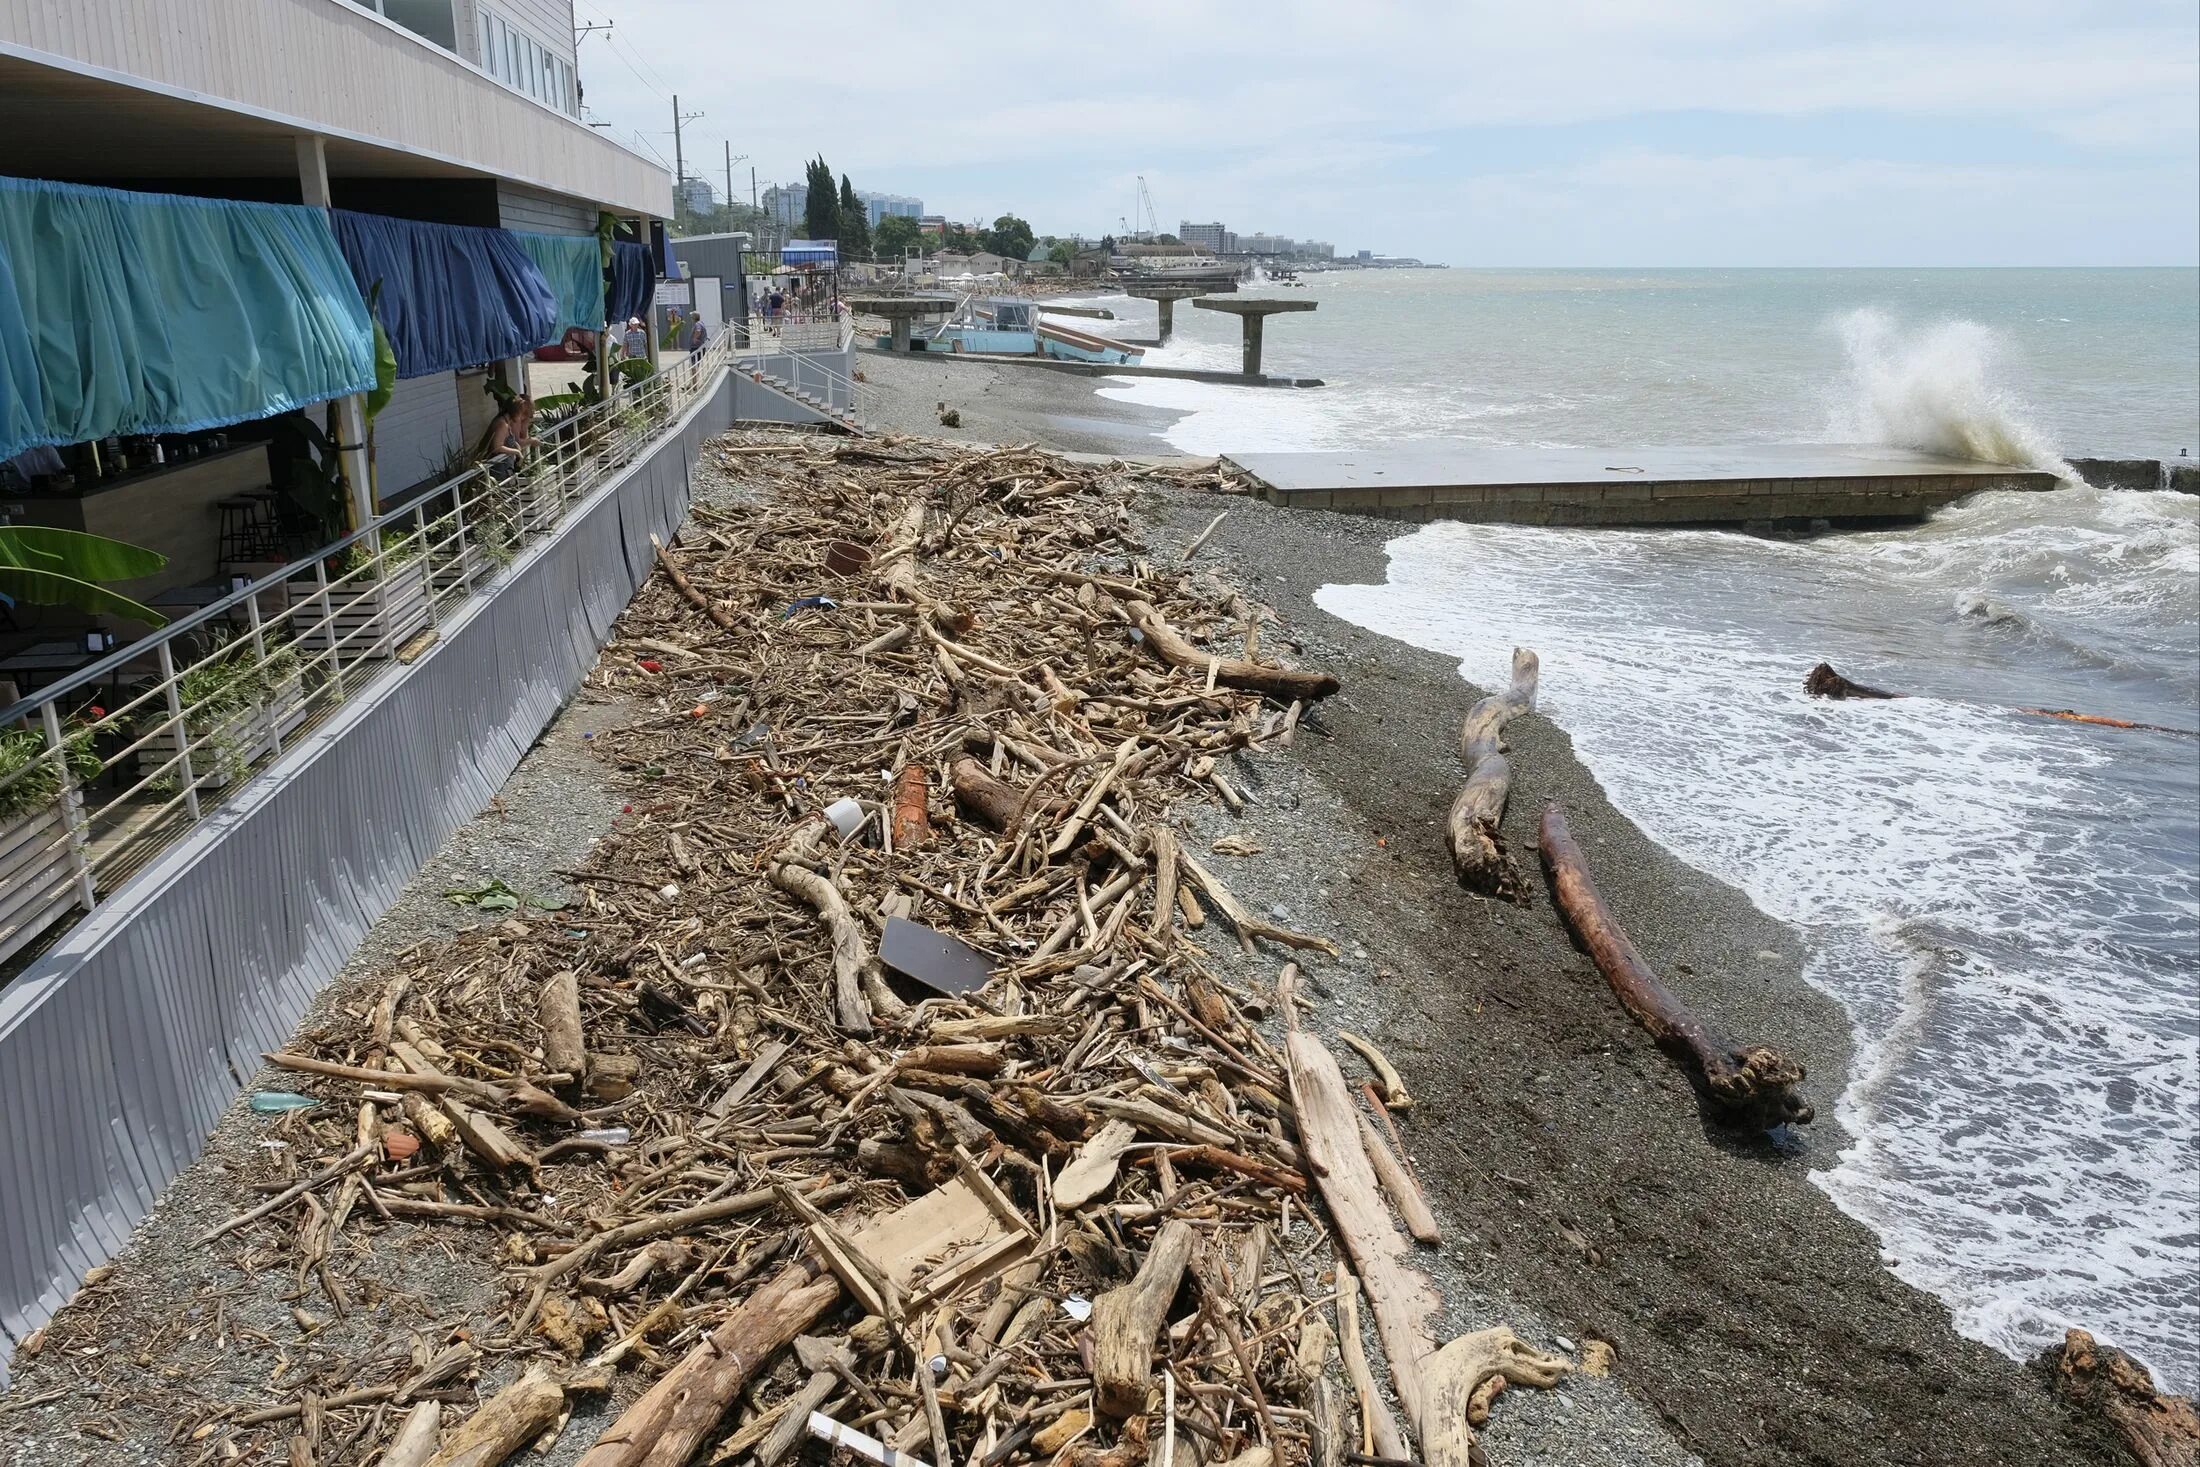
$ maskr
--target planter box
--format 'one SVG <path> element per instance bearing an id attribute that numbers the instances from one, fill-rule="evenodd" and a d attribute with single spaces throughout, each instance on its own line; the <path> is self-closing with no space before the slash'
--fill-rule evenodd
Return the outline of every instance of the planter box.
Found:
<path id="1" fill-rule="evenodd" d="M 305 723 L 310 711 L 301 674 L 292 676 L 259 705 L 226 719 L 209 713 L 186 710 L 185 721 L 191 733 L 193 784 L 202 792 L 212 792 L 237 781 L 277 750 Z M 148 736 L 137 754 L 140 776 L 151 779 L 164 774 L 180 787 L 183 776 L 174 729 L 166 724 Z M 228 747 L 219 749 L 206 746 L 207 737 L 220 732 Z"/>
<path id="2" fill-rule="evenodd" d="M 291 581 L 292 623 L 300 652 L 317 653 L 336 647 L 338 657 L 345 661 L 388 659 L 428 622 L 429 575 L 425 561 L 418 557 L 402 564 L 386 567 L 378 582 L 356 578 L 330 588 L 325 606 L 316 582 L 299 579 Z"/>
<path id="3" fill-rule="evenodd" d="M 75 871 L 67 840 L 61 799 L 67 799 L 80 820 L 82 806 L 73 788 L 52 803 L 0 825 L 0 961 L 5 961 L 40 936 L 49 926 L 78 906 Z"/>

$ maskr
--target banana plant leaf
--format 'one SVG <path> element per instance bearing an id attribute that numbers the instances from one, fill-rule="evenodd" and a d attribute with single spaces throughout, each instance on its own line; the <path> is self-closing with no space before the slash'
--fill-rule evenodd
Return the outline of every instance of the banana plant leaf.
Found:
<path id="1" fill-rule="evenodd" d="M 371 422 L 392 399 L 398 375 L 398 366 L 393 347 L 379 319 L 373 315 L 378 305 L 381 282 L 377 280 L 369 296 L 370 319 L 372 323 L 376 381 L 367 394 L 365 408 L 367 418 Z"/>
<path id="2" fill-rule="evenodd" d="M 0 527 L 0 590 L 26 604 L 65 606 L 90 613 L 116 615 L 157 627 L 167 620 L 160 613 L 97 583 L 132 579 L 155 574 L 167 564 L 166 555 L 99 535 L 51 527 L 15 525 Z"/>

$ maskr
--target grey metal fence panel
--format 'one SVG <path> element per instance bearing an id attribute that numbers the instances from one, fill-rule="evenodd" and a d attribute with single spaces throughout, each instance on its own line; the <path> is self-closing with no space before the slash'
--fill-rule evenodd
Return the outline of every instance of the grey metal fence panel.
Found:
<path id="1" fill-rule="evenodd" d="M 224 810 L 157 857 L 0 994 L 0 1388 L 9 1351 L 64 1303 L 86 1271 L 116 1254 L 169 1182 L 191 1161 L 266 1049 L 282 1044 L 316 995 L 443 839 L 483 808 L 585 674 L 617 615 L 654 563 L 649 535 L 670 536 L 684 519 L 700 440 L 732 422 L 730 375 L 663 442 L 515 563 L 498 587 L 445 621 L 438 641 L 412 665 L 369 686 L 256 779 Z"/>

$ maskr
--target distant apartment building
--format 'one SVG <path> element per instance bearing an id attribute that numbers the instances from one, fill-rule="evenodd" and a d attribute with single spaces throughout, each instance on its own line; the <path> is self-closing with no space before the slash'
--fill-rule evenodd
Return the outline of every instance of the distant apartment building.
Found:
<path id="1" fill-rule="evenodd" d="M 676 195 L 679 206 L 692 214 L 710 214 L 718 207 L 717 194 L 707 178 L 690 176 L 680 181 L 676 188 Z"/>
<path id="2" fill-rule="evenodd" d="M 1235 236 L 1220 222 L 1206 223 L 1195 223 L 1186 221 L 1181 223 L 1177 232 L 1178 238 L 1186 244 L 1205 248 L 1212 253 L 1221 254 L 1227 250 L 1227 241 Z"/>
<path id="3" fill-rule="evenodd" d="M 1239 235 L 1239 252 L 1262 256 L 1287 256 L 1295 252 L 1298 243 L 1289 237 L 1278 236 L 1262 233 Z"/>
<path id="4" fill-rule="evenodd" d="M 800 228 L 806 219 L 808 196 L 808 186 L 802 183 L 776 184 L 764 191 L 760 200 L 760 207 L 767 218 L 782 226 Z"/>
<path id="5" fill-rule="evenodd" d="M 869 225 L 875 229 L 887 216 L 899 216 L 920 220 L 923 216 L 923 206 L 921 198 L 858 190 L 857 196 L 866 206 Z"/>
<path id="6" fill-rule="evenodd" d="M 943 215 L 922 214 L 917 218 L 920 235 L 938 237 L 946 234 L 947 222 Z"/>

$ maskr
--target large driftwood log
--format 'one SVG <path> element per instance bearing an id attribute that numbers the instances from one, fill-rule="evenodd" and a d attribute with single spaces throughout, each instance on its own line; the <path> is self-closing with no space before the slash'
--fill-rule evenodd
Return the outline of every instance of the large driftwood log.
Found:
<path id="1" fill-rule="evenodd" d="M 1420 1432 L 1427 1402 L 1420 1363 L 1434 1351 L 1433 1323 L 1439 1303 L 1429 1278 L 1411 1260 L 1409 1244 L 1393 1222 L 1361 1137 L 1360 1119 L 1334 1055 L 1321 1040 L 1296 1022 L 1295 969 L 1288 969 L 1277 987 L 1288 1025 L 1286 1049 L 1291 1094 L 1301 1147 L 1334 1219 L 1337 1237 L 1360 1277 L 1391 1370 L 1392 1382 L 1409 1421 Z"/>
<path id="2" fill-rule="evenodd" d="M 1149 648 L 1171 666 L 1204 678 L 1212 665 L 1216 684 L 1259 692 L 1284 702 L 1318 700 L 1339 691 L 1340 683 L 1328 673 L 1292 669 L 1243 659 L 1220 657 L 1201 651 L 1180 631 L 1167 622 L 1151 604 L 1133 598 L 1125 606 Z"/>
<path id="3" fill-rule="evenodd" d="M 1552 803 L 1542 815 L 1540 838 L 1542 857 L 1554 889 L 1556 903 L 1629 1013 L 1664 1047 L 1686 1059 L 1716 1104 L 1734 1118 L 1758 1128 L 1811 1121 L 1814 1110 L 1796 1090 L 1806 1076 L 1803 1067 L 1779 1051 L 1763 1045 L 1736 1046 L 1713 1034 L 1702 1020 L 1663 985 L 1629 940 L 1598 894 L 1581 851 L 1572 839 L 1562 812 Z"/>
<path id="4" fill-rule="evenodd" d="M 1432 1333 L 1439 1302 L 1429 1277 L 1413 1263 L 1406 1240 L 1391 1219 L 1362 1139 L 1361 1120 L 1334 1056 L 1322 1041 L 1298 1026 L 1296 1010 L 1296 969 L 1292 966 L 1279 978 L 1277 990 L 1287 1023 L 1286 1053 L 1292 1098 L 1302 1149 L 1329 1205 L 1337 1237 L 1360 1276 L 1390 1368 L 1393 1386 L 1422 1448 L 1420 1460 L 1428 1467 L 1472 1467 L 1480 1458 L 1465 1407 L 1475 1388 L 1491 1374 L 1517 1367 L 1521 1383 L 1549 1384 L 1567 1369 L 1566 1362 L 1519 1347 L 1525 1356 L 1504 1345 L 1512 1333 L 1502 1328 L 1462 1337 L 1438 1351 Z"/>
<path id="5" fill-rule="evenodd" d="M 1837 699 L 1892 700 L 1900 695 L 1851 681 L 1836 671 L 1830 664 L 1822 662 L 1813 667 L 1806 676 L 1804 686 L 1806 693 L 1812 696 Z"/>
<path id="6" fill-rule="evenodd" d="M 1539 671 L 1536 653 L 1515 647 L 1512 657 L 1512 680 L 1507 690 L 1480 699 L 1465 716 L 1460 735 L 1460 752 L 1467 776 L 1449 811 L 1446 836 L 1460 885 L 1482 894 L 1519 898 L 1525 889 L 1518 869 L 1502 849 L 1500 827 L 1509 791 L 1510 769 L 1501 732 L 1510 719 L 1533 709 Z"/>
<path id="7" fill-rule="evenodd" d="M 1095 1397 L 1100 1409 L 1111 1416 L 1127 1417 L 1144 1410 L 1151 1377 L 1154 1341 L 1188 1264 L 1197 1235 L 1183 1219 L 1172 1219 L 1162 1228 L 1133 1281 L 1102 1294 L 1094 1301 L 1091 1319 Z"/>
<path id="8" fill-rule="evenodd" d="M 1805 692 L 1812 696 L 1833 699 L 1895 700 L 1912 696 L 1879 689 L 1854 682 L 1840 674 L 1828 664 L 1821 662 L 1810 670 L 1804 681 Z M 2184 728 L 2128 720 L 2106 715 L 2083 713 L 2072 709 L 2024 706 L 2013 706 L 2006 711 L 2105 728 L 2165 733 L 2200 738 L 2200 731 Z"/>
<path id="9" fill-rule="evenodd" d="M 757 1290 L 604 1432 L 580 1459 L 579 1467 L 683 1467 L 750 1379 L 797 1336 L 805 1332 L 842 1297 L 840 1281 L 819 1263 L 807 1259 L 788 1265 Z"/>
<path id="10" fill-rule="evenodd" d="M 440 1401 L 426 1401 L 413 1406 L 375 1467 L 424 1467 L 438 1451 L 442 1409 Z"/>
<path id="11" fill-rule="evenodd" d="M 2069 1329 L 2062 1344 L 2041 1354 L 2038 1364 L 2052 1372 L 2057 1390 L 2067 1398 L 2100 1414 L 2118 1431 L 2141 1467 L 2200 1467 L 2200 1415 L 2190 1397 L 2165 1395 L 2158 1391 L 2149 1372 L 2121 1350 L 2101 1346 L 2085 1329 Z"/>
<path id="12" fill-rule="evenodd" d="M 539 1371 L 532 1371 L 493 1396 L 451 1435 L 440 1451 L 429 1460 L 428 1467 L 496 1467 L 526 1446 L 558 1419 L 564 1408 L 566 1391 L 562 1383 Z"/>

